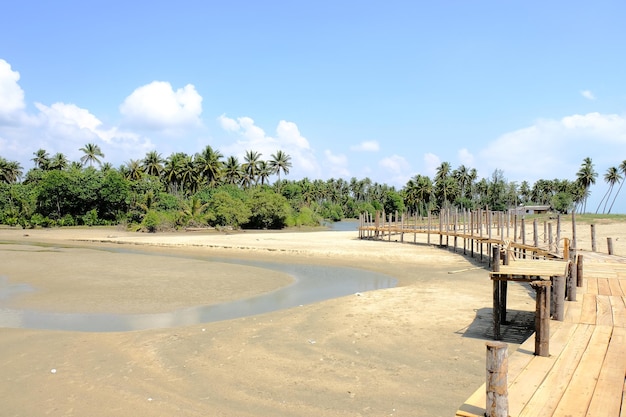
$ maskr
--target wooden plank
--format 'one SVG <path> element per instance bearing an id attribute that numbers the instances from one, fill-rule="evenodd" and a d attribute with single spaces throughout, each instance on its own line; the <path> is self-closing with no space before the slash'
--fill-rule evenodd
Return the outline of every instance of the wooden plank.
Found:
<path id="1" fill-rule="evenodd" d="M 593 333 L 593 326 L 581 324 L 575 327 L 575 331 L 570 340 L 556 360 L 553 367 L 531 399 L 519 413 L 519 417 L 532 417 L 537 416 L 552 415 L 558 404 L 565 392 L 588 345 Z"/>
<path id="2" fill-rule="evenodd" d="M 626 295 L 626 279 L 619 279 L 620 286 L 623 295 Z"/>
<path id="3" fill-rule="evenodd" d="M 599 278 L 597 279 L 598 289 L 598 295 L 602 295 L 606 296 L 611 295 L 611 292 L 608 280 L 607 278 Z"/>
<path id="4" fill-rule="evenodd" d="M 591 278 L 587 278 L 587 293 L 592 294 L 598 294 L 598 283 L 596 278 L 590 277 L 590 274 L 589 275 L 585 269 L 584 275 Z"/>
<path id="5" fill-rule="evenodd" d="M 592 293 L 588 293 L 583 295 L 582 309 L 581 313 L 580 322 L 586 324 L 596 324 L 596 307 L 597 309 L 596 302 L 596 295 Z"/>
<path id="6" fill-rule="evenodd" d="M 577 301 L 566 302 L 566 309 L 564 319 L 565 322 L 576 323 L 580 323 L 582 310 L 582 300 L 580 295 Z"/>
<path id="7" fill-rule="evenodd" d="M 595 326 L 595 330 L 579 364 L 575 371 L 571 381 L 559 403 L 554 413 L 555 416 L 584 417 L 587 413 L 603 363 L 612 331 L 612 327 L 604 326 Z"/>
<path id="8" fill-rule="evenodd" d="M 596 324 L 599 325 L 613 326 L 613 313 L 609 296 L 603 295 L 598 295 L 596 298 L 596 307 L 597 311 Z"/>
<path id="9" fill-rule="evenodd" d="M 608 281 L 610 289 L 611 294 L 609 295 L 615 296 L 619 296 L 623 295 L 621 287 L 618 279 L 609 279 Z"/>
<path id="10" fill-rule="evenodd" d="M 618 327 L 626 328 L 626 297 L 615 296 L 611 296 L 610 298 L 613 315 L 613 326 Z"/>
<path id="11" fill-rule="evenodd" d="M 586 415 L 589 417 L 594 417 L 615 416 L 619 415 L 622 404 L 624 385 L 624 378 L 626 374 L 626 328 L 614 328 L 613 332 L 601 370 L 595 389 L 593 397 Z"/>

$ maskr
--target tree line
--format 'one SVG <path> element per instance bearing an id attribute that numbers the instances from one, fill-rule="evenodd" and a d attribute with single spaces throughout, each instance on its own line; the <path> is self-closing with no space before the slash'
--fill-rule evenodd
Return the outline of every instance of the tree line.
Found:
<path id="1" fill-rule="evenodd" d="M 275 151 L 266 161 L 259 152 L 248 150 L 241 162 L 234 156 L 226 157 L 210 146 L 193 155 L 177 151 L 164 159 L 157 151 L 148 152 L 143 159 L 131 160 L 116 168 L 104 161 L 104 155 L 98 145 L 90 143 L 79 149 L 83 154 L 79 161 L 69 161 L 63 153 L 51 155 L 42 148 L 33 153 L 33 167 L 25 172 L 21 164 L 0 157 L 0 223 L 25 227 L 48 226 L 123 224 L 132 230 L 151 231 L 189 227 L 280 228 L 288 226 L 319 225 L 323 219 L 335 221 L 345 218 L 356 218 L 362 212 L 406 210 L 422 215 L 449 207 L 472 209 L 489 207 L 494 210 L 503 210 L 525 204 L 550 205 L 554 211 L 565 213 L 574 209 L 585 213 L 591 185 L 595 184 L 598 176 L 590 157 L 584 159 L 574 180 L 539 180 L 532 184 L 507 181 L 502 170 L 496 169 L 488 178 L 478 178 L 476 169 L 462 165 L 454 169 L 447 161 L 439 165 L 433 178 L 419 174 L 409 179 L 402 190 L 365 179 L 289 180 L 285 178 L 292 167 L 291 157 L 282 150 Z M 609 168 L 603 178 L 610 186 L 596 210 L 610 213 L 623 184 L 626 167 L 626 160 L 618 167 Z"/>

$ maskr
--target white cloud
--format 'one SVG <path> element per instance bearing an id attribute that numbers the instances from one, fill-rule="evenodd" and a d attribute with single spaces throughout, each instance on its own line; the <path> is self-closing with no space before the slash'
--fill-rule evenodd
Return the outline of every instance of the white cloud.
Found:
<path id="1" fill-rule="evenodd" d="M 594 94 L 589 90 L 584 90 L 579 93 L 583 96 L 583 97 L 589 100 L 595 100 L 596 98 Z"/>
<path id="2" fill-rule="evenodd" d="M 330 177 L 349 177 L 350 173 L 347 167 L 348 165 L 348 161 L 346 156 L 342 154 L 334 154 L 328 149 L 324 151 L 327 164 L 327 175 Z"/>
<path id="3" fill-rule="evenodd" d="M 430 153 L 426 153 L 423 158 L 425 166 L 426 175 L 433 177 L 436 173 L 437 168 L 441 165 L 441 159 L 437 155 Z"/>
<path id="4" fill-rule="evenodd" d="M 236 142 L 220 151 L 226 155 L 234 155 L 242 159 L 247 150 L 253 150 L 261 153 L 261 159 L 269 160 L 276 151 L 281 150 L 288 154 L 292 160 L 292 172 L 294 176 L 304 176 L 319 177 L 320 171 L 319 165 L 307 139 L 301 133 L 295 123 L 282 120 L 277 124 L 275 137 L 267 135 L 263 129 L 256 125 L 253 119 L 249 117 L 240 117 L 235 119 L 222 115 L 217 118 L 220 126 L 226 131 L 237 136 Z"/>
<path id="5" fill-rule="evenodd" d="M 411 176 L 411 166 L 404 157 L 397 155 L 393 155 L 388 157 L 381 159 L 378 164 L 379 166 L 391 174 L 390 186 L 391 185 L 401 186 L 400 187 L 404 186 Z"/>
<path id="6" fill-rule="evenodd" d="M 463 148 L 458 151 L 457 156 L 460 163 L 470 168 L 474 166 L 475 160 L 474 156 L 470 153 L 470 151 L 465 148 Z"/>
<path id="7" fill-rule="evenodd" d="M 153 82 L 135 89 L 124 101 L 120 106 L 120 111 L 129 126 L 153 130 L 176 131 L 201 125 L 200 118 L 202 111 L 202 98 L 191 83 L 174 91 L 170 83 L 161 81 L 153 81 Z"/>
<path id="8" fill-rule="evenodd" d="M 0 120 L 9 120 L 18 112 L 25 108 L 24 97 L 24 93 L 18 82 L 20 78 L 19 72 L 13 71 L 10 64 L 4 60 L 0 59 Z"/>
<path id="9" fill-rule="evenodd" d="M 378 142 L 373 140 L 369 141 L 364 141 L 357 145 L 352 146 L 349 148 L 353 151 L 371 152 L 375 152 L 379 151 L 380 147 Z"/>
<path id="10" fill-rule="evenodd" d="M 589 113 L 584 115 L 571 115 L 558 120 L 549 119 L 537 121 L 534 125 L 504 134 L 491 143 L 480 152 L 480 165 L 488 173 L 497 168 L 504 170 L 505 177 L 513 181 L 527 180 L 531 182 L 541 178 L 566 178 L 573 179 L 580 164 L 585 157 L 590 157 L 597 163 L 598 167 L 619 164 L 626 154 L 626 120 L 623 116 L 612 114 Z"/>

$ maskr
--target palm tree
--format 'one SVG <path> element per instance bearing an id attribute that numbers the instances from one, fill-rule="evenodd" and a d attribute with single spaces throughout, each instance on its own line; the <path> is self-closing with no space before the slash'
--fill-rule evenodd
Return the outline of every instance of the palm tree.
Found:
<path id="1" fill-rule="evenodd" d="M 0 158 L 0 182 L 10 184 L 17 182 L 21 178 L 23 171 L 22 167 L 18 162 L 14 161 L 9 161 L 1 157 Z"/>
<path id="2" fill-rule="evenodd" d="M 609 208 L 608 213 L 610 214 L 614 203 L 617 197 L 620 192 L 623 185 L 624 181 L 620 181 L 620 185 L 617 191 L 614 196 L 613 200 L 610 207 Z M 620 164 L 618 168 L 620 173 L 624 175 L 626 178 L 626 160 L 623 160 Z"/>
<path id="3" fill-rule="evenodd" d="M 236 185 L 240 183 L 242 178 L 242 174 L 239 162 L 237 158 L 233 156 L 229 156 L 225 164 L 223 171 L 223 181 L 228 184 Z"/>
<path id="4" fill-rule="evenodd" d="M 579 170 L 576 175 L 578 184 L 584 190 L 583 205 L 583 212 L 586 212 L 586 205 L 588 197 L 590 194 L 590 187 L 595 184 L 597 176 L 597 172 L 595 172 L 591 158 L 585 157 L 583 161 Z"/>
<path id="5" fill-rule="evenodd" d="M 280 178 L 281 170 L 285 175 L 289 174 L 289 171 L 292 166 L 291 162 L 291 157 L 280 149 L 276 153 L 271 155 L 271 159 L 269 163 L 274 172 L 278 175 L 278 180 L 280 183 Z"/>
<path id="6" fill-rule="evenodd" d="M 266 181 L 269 182 L 269 177 L 273 172 L 273 171 L 268 162 L 262 160 L 258 162 L 258 179 L 260 180 L 261 184 L 261 185 L 265 185 Z M 279 183 L 280 185 L 280 181 L 279 179 Z"/>
<path id="7" fill-rule="evenodd" d="M 63 170 L 67 168 L 70 162 L 69 161 L 63 153 L 56 153 L 51 159 L 49 163 L 49 169 L 58 170 Z"/>
<path id="8" fill-rule="evenodd" d="M 602 203 L 604 201 L 603 215 L 606 211 L 606 208 L 611 195 L 615 184 L 620 182 L 622 178 L 617 167 L 610 167 L 605 174 L 604 177 L 605 182 L 609 184 L 609 188 L 601 200 L 596 211 L 596 215 L 597 214 Z"/>
<path id="9" fill-rule="evenodd" d="M 49 166 L 50 160 L 48 152 L 43 149 L 39 149 L 39 150 L 33 153 L 34 157 L 32 160 L 35 164 L 36 168 L 42 169 L 43 170 L 47 170 Z"/>
<path id="10" fill-rule="evenodd" d="M 261 154 L 251 150 L 247 150 L 244 158 L 245 162 L 242 167 L 242 169 L 245 175 L 244 179 L 248 187 L 252 183 L 256 184 L 259 182 L 257 177 L 259 169 L 258 164 L 260 160 Z"/>
<path id="11" fill-rule="evenodd" d="M 83 151 L 84 155 L 79 159 L 84 167 L 87 163 L 92 167 L 94 162 L 99 165 L 101 164 L 100 157 L 103 158 L 104 156 L 99 146 L 92 143 L 88 143 L 83 147 L 78 150 Z"/>
<path id="12" fill-rule="evenodd" d="M 451 171 L 451 166 L 449 162 L 442 162 L 437 169 L 434 182 L 437 190 L 437 194 L 442 197 L 441 207 L 443 208 L 447 205 L 448 201 L 448 197 L 447 193 L 450 187 L 446 183 Z"/>
<path id="13" fill-rule="evenodd" d="M 144 172 L 148 175 L 152 176 L 159 177 L 164 168 L 163 163 L 164 161 L 160 154 L 155 151 L 149 151 L 146 155 L 142 161 L 142 165 Z"/>
<path id="14" fill-rule="evenodd" d="M 128 180 L 134 181 L 138 181 L 143 177 L 144 171 L 139 160 L 131 160 L 126 163 L 124 172 L 125 176 Z"/>
<path id="15" fill-rule="evenodd" d="M 174 194 L 178 194 L 179 189 L 182 185 L 180 174 L 184 161 L 187 157 L 187 155 L 179 152 L 171 154 L 165 161 L 163 172 L 163 179 L 169 190 Z"/>
<path id="16" fill-rule="evenodd" d="M 219 151 L 213 150 L 211 146 L 207 145 L 203 151 L 195 156 L 198 172 L 201 178 L 210 186 L 214 186 L 219 180 L 222 174 L 223 162 L 220 160 L 224 157 Z"/>

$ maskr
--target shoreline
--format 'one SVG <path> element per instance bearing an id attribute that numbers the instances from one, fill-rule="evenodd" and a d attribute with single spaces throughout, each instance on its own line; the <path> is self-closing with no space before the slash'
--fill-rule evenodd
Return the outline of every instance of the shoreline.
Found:
<path id="1" fill-rule="evenodd" d="M 75 291 L 74 302 L 67 298 L 66 305 L 83 302 L 95 309 L 104 304 L 115 309 L 139 305 L 148 310 L 165 302 L 186 302 L 197 294 L 193 268 L 204 269 L 193 262 L 177 264 L 176 256 L 205 255 L 269 260 L 273 262 L 308 263 L 356 267 L 397 277 L 399 286 L 245 318 L 173 328 L 120 333 L 86 333 L 0 328 L 0 365 L 7 376 L 0 385 L 8 400 L 3 406 L 9 415 L 24 416 L 38 415 L 199 416 L 346 416 L 350 415 L 449 416 L 484 380 L 484 346 L 490 326 L 491 289 L 486 266 L 444 249 L 429 246 L 358 240 L 356 232 L 273 233 L 140 235 L 116 230 L 96 229 L 8 231 L 0 228 L 0 241 L 13 240 L 20 244 L 39 241 L 60 247 L 67 245 L 74 272 L 103 259 L 80 256 L 90 247 L 132 248 L 150 252 L 172 271 L 179 271 L 179 290 L 143 293 L 157 277 L 143 275 L 142 264 L 124 268 L 127 281 L 101 277 L 77 289 L 75 277 L 61 275 L 56 283 L 57 291 Z M 534 302 L 523 285 L 509 286 L 509 307 L 517 320 L 533 319 Z M 37 266 L 28 255 L 14 267 L 30 280 L 37 277 L 24 271 Z M 50 272 L 61 266 L 57 252 L 43 252 L 38 255 L 54 255 L 39 270 Z M 232 288 L 218 286 L 216 281 L 214 287 L 205 287 L 204 294 L 233 295 Z M 36 301 L 58 307 L 62 299 L 48 295 Z M 106 265 L 120 265 L 119 256 L 113 253 Z M 249 279 L 243 279 L 241 289 L 254 292 Z M 4 250 L 6 245 L 0 245 L 0 257 L 14 256 Z M 269 277 L 266 284 L 277 285 L 276 277 Z M 226 275 L 223 284 L 234 285 Z M 97 286 L 98 297 L 90 297 Z"/>

